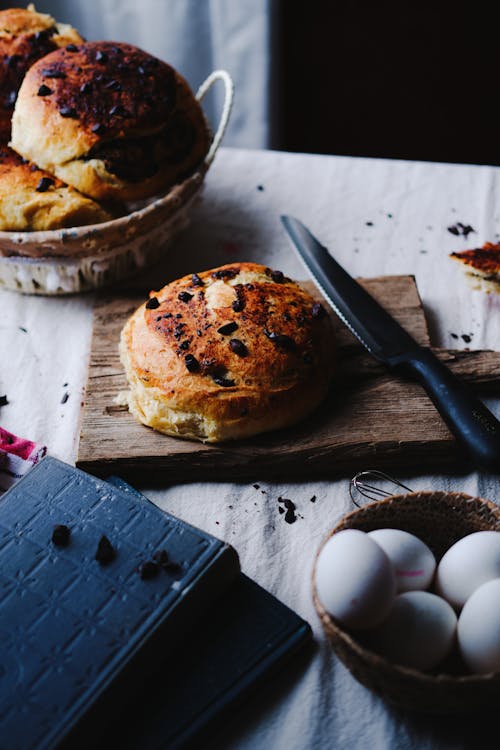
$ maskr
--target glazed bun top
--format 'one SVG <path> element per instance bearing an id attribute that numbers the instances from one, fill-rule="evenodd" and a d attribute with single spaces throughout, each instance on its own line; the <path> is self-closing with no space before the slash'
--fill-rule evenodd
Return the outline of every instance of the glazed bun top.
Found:
<path id="1" fill-rule="evenodd" d="M 39 59 L 62 46 L 81 43 L 83 39 L 73 27 L 57 23 L 50 15 L 35 12 L 30 5 L 27 9 L 15 8 L 0 11 L 0 137 L 3 141 L 9 138 L 11 118 L 18 91 L 24 77 L 30 66 Z"/>
<path id="2" fill-rule="evenodd" d="M 23 157 L 30 159 L 83 192 L 97 199 L 110 198 L 134 199 L 149 196 L 168 185 L 201 161 L 209 147 L 209 133 L 202 111 L 185 80 L 168 64 L 129 44 L 100 41 L 68 46 L 53 52 L 32 66 L 22 83 L 13 118 L 12 145 Z"/>

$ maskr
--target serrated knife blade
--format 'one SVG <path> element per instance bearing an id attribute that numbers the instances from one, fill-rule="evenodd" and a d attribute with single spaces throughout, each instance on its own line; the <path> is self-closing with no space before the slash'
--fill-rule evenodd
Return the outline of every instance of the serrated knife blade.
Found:
<path id="1" fill-rule="evenodd" d="M 429 348 L 420 346 L 388 312 L 351 277 L 329 252 L 298 219 L 284 215 L 281 220 L 301 258 L 321 291 L 336 313 L 372 355 L 393 370 L 417 380 L 422 384 L 455 437 L 479 467 L 500 474 L 500 423 L 478 398 L 437 358 Z"/>

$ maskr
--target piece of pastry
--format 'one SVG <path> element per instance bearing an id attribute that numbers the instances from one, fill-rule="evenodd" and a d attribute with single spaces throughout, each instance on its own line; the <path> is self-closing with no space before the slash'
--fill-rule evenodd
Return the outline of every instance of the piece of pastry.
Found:
<path id="1" fill-rule="evenodd" d="M 324 308 L 297 284 L 276 271 L 254 263 L 236 263 L 196 274 L 188 275 L 151 294 L 148 300 L 128 319 L 121 336 L 120 353 L 130 386 L 127 398 L 130 411 L 140 422 L 166 434 L 209 442 L 216 442 L 245 437 L 287 426 L 298 421 L 314 410 L 326 396 L 333 368 L 334 337 L 331 322 Z"/>
<path id="2" fill-rule="evenodd" d="M 83 39 L 73 27 L 56 22 L 49 14 L 37 13 L 31 4 L 27 9 L 15 8 L 0 11 L 0 139 L 4 141 L 10 138 L 11 119 L 17 94 L 27 70 L 40 58 L 64 45 L 81 43 Z"/>
<path id="3" fill-rule="evenodd" d="M 171 66 L 129 44 L 108 42 L 90 42 L 55 51 L 33 65 L 25 77 L 18 96 L 13 117 L 11 146 L 20 154 L 96 200 L 108 199 L 137 200 L 153 196 L 173 185 L 201 163 L 209 147 L 210 133 L 202 110 L 186 82 Z"/>
<path id="4" fill-rule="evenodd" d="M 468 279 L 473 287 L 489 293 L 494 292 L 500 293 L 500 244 L 486 242 L 482 247 L 459 252 L 450 253 L 450 257 L 460 263 Z"/>
<path id="5" fill-rule="evenodd" d="M 57 229 L 104 222 L 113 218 L 106 210 L 97 203 L 38 168 L 37 166 L 24 161 L 21 157 L 5 145 L 0 145 L 0 231 L 20 231 Z"/>

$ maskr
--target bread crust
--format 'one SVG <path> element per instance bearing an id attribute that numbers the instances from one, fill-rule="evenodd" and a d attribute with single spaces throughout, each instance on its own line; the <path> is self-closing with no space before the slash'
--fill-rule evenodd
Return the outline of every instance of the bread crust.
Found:
<path id="1" fill-rule="evenodd" d="M 49 230 L 98 223 L 109 220 L 113 217 L 98 204 L 40 169 L 35 165 L 25 162 L 20 156 L 5 145 L 0 144 L 0 231 L 22 231 Z"/>
<path id="2" fill-rule="evenodd" d="M 482 247 L 451 253 L 450 257 L 454 260 L 460 263 L 473 287 L 480 289 L 488 293 L 493 292 L 500 293 L 500 244 L 486 242 Z"/>
<path id="3" fill-rule="evenodd" d="M 211 442 L 241 438 L 290 425 L 312 412 L 326 396 L 333 370 L 334 340 L 331 322 L 323 307 L 298 285 L 277 272 L 255 263 L 235 263 L 180 279 L 151 294 L 149 302 L 142 304 L 129 319 L 121 332 L 120 353 L 131 389 L 128 395 L 129 409 L 139 421 L 163 433 Z"/>
<path id="4" fill-rule="evenodd" d="M 98 200 L 109 199 L 134 200 L 148 198 L 166 189 L 191 171 L 201 162 L 209 147 L 209 131 L 202 111 L 185 80 L 172 67 L 132 45 L 110 42 L 87 42 L 74 48 L 56 50 L 32 66 L 23 81 L 14 110 L 11 146 L 19 153 L 82 192 Z"/>
<path id="5" fill-rule="evenodd" d="M 0 138 L 3 142 L 10 137 L 11 119 L 17 94 L 27 71 L 37 60 L 62 46 L 72 43 L 79 44 L 84 40 L 72 26 L 57 23 L 51 16 L 28 9 L 12 8 L 0 12 Z"/>

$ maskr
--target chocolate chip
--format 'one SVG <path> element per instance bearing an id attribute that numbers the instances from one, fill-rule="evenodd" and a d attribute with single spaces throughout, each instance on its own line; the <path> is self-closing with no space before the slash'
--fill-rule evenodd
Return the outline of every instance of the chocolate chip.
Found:
<path id="1" fill-rule="evenodd" d="M 70 539 L 70 530 L 65 524 L 59 524 L 54 526 L 52 534 L 52 540 L 53 544 L 60 547 L 64 547 L 68 546 Z"/>
<path id="2" fill-rule="evenodd" d="M 183 291 L 178 294 L 178 299 L 184 303 L 188 303 L 193 297 L 193 295 L 186 291 Z"/>
<path id="3" fill-rule="evenodd" d="M 165 313 L 163 316 L 164 319 L 168 319 L 172 317 L 172 313 Z"/>
<path id="4" fill-rule="evenodd" d="M 238 268 L 228 268 L 226 269 L 222 269 L 212 272 L 212 277 L 216 279 L 230 279 L 236 277 L 241 270 Z"/>
<path id="5" fill-rule="evenodd" d="M 74 53 L 78 51 L 78 49 L 76 45 L 71 43 L 66 46 L 66 50 L 69 52 Z"/>
<path id="6" fill-rule="evenodd" d="M 105 131 L 105 126 L 101 123 L 96 123 L 91 127 L 91 131 L 96 134 L 100 134 Z"/>
<path id="7" fill-rule="evenodd" d="M 17 66 L 17 63 L 21 60 L 21 56 L 19 55 L 14 54 L 6 57 L 6 61 L 7 67 L 11 68 Z"/>
<path id="8" fill-rule="evenodd" d="M 104 52 L 100 50 L 98 50 L 96 54 L 95 58 L 97 62 L 106 63 L 108 60 L 108 55 Z"/>
<path id="9" fill-rule="evenodd" d="M 71 118 L 76 119 L 78 116 L 76 109 L 74 107 L 64 106 L 59 111 L 60 115 L 65 118 Z"/>
<path id="10" fill-rule="evenodd" d="M 95 556 L 95 559 L 102 565 L 107 565 L 115 559 L 116 555 L 116 551 L 115 549 L 107 537 L 104 534 L 99 541 Z"/>
<path id="11" fill-rule="evenodd" d="M 270 274 L 272 281 L 279 284 L 283 283 L 285 278 L 283 273 L 281 271 L 277 270 L 272 270 Z"/>
<path id="12" fill-rule="evenodd" d="M 326 313 L 325 309 L 321 303 L 314 303 L 312 307 L 311 312 L 313 318 L 319 319 L 323 318 L 326 314 Z"/>
<path id="13" fill-rule="evenodd" d="M 62 71 L 55 69 L 42 69 L 41 73 L 44 77 L 48 78 L 57 79 L 64 79 L 66 78 L 66 74 Z"/>
<path id="14" fill-rule="evenodd" d="M 38 183 L 38 184 L 35 189 L 38 192 L 45 192 L 51 187 L 54 185 L 54 180 L 48 177 L 42 177 Z"/>
<path id="15" fill-rule="evenodd" d="M 130 116 L 130 112 L 124 108 L 122 104 L 115 104 L 109 111 L 109 115 L 112 116 L 128 117 Z"/>
<path id="16" fill-rule="evenodd" d="M 215 384 L 216 384 L 222 387 L 231 387 L 235 385 L 235 381 L 231 379 L 216 375 L 213 375 L 212 378 Z"/>
<path id="17" fill-rule="evenodd" d="M 52 90 L 47 86 L 43 83 L 39 88 L 37 94 L 37 95 L 42 97 L 45 96 L 52 94 Z"/>
<path id="18" fill-rule="evenodd" d="M 244 357 L 248 355 L 248 350 L 245 344 L 239 339 L 234 338 L 229 341 L 229 345 L 232 351 L 239 356 Z"/>
<path id="19" fill-rule="evenodd" d="M 160 570 L 159 566 L 156 562 L 152 561 L 144 561 L 140 566 L 139 570 L 141 579 L 144 580 L 149 580 L 157 576 Z"/>
<path id="20" fill-rule="evenodd" d="M 191 285 L 197 287 L 204 286 L 204 282 L 203 281 L 197 273 L 193 273 L 191 276 Z"/>
<path id="21" fill-rule="evenodd" d="M 187 370 L 192 373 L 199 371 L 200 368 L 198 360 L 191 354 L 187 354 L 184 359 Z"/>
<path id="22" fill-rule="evenodd" d="M 189 339 L 188 341 L 187 339 L 182 342 L 181 341 L 180 348 L 182 350 L 186 350 L 189 348 L 190 344 Z"/>
<path id="23" fill-rule="evenodd" d="M 217 330 L 218 333 L 222 335 L 228 335 L 232 333 L 238 329 L 238 324 L 234 322 L 230 322 L 230 323 L 225 324 L 218 329 Z"/>
<path id="24" fill-rule="evenodd" d="M 80 87 L 79 91 L 83 94 L 88 94 L 92 91 L 93 87 L 91 82 L 84 82 Z"/>
<path id="25" fill-rule="evenodd" d="M 235 285 L 236 300 L 232 304 L 233 311 L 237 312 L 241 312 L 245 307 L 245 301 L 244 290 L 243 285 L 239 284 Z"/>
<path id="26" fill-rule="evenodd" d="M 105 85 L 105 88 L 117 91 L 121 91 L 122 87 L 119 81 L 118 81 L 114 79 L 110 81 Z"/>
<path id="27" fill-rule="evenodd" d="M 157 297 L 153 296 L 146 302 L 145 307 L 148 309 L 155 309 L 159 307 L 160 303 Z"/>
<path id="28" fill-rule="evenodd" d="M 292 350 L 295 349 L 295 343 L 289 336 L 269 331 L 268 329 L 264 328 L 264 334 L 276 345 L 288 350 Z"/>

